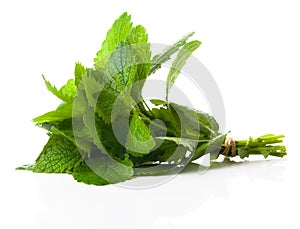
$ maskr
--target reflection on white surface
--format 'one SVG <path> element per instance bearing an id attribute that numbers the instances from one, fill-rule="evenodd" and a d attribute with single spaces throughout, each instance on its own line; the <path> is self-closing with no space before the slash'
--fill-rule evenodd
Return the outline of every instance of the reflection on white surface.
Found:
<path id="1" fill-rule="evenodd" d="M 184 173 L 179 175 L 174 179 L 167 183 L 152 189 L 140 190 L 129 190 L 114 186 L 96 187 L 77 183 L 73 181 L 71 176 L 59 175 L 49 175 L 37 174 L 36 177 L 40 187 L 40 197 L 41 201 L 45 206 L 46 210 L 39 213 L 38 218 L 39 223 L 46 228 L 87 228 L 91 229 L 102 228 L 108 229 L 117 228 L 143 228 L 148 229 L 155 228 L 185 228 L 183 227 L 178 227 L 172 219 L 179 218 L 189 213 L 201 208 L 202 204 L 211 198 L 226 198 L 230 193 L 227 188 L 231 181 L 238 179 L 245 179 L 249 182 L 257 179 L 275 182 L 280 182 L 281 177 L 285 170 L 285 160 L 270 160 L 268 161 L 254 161 L 242 163 L 229 162 L 213 165 L 205 174 L 201 175 L 197 172 L 198 167 L 194 166 Z M 141 177 L 135 179 L 149 179 L 146 177 Z M 220 213 L 216 212 L 216 217 Z M 158 223 L 162 221 L 166 223 Z"/>

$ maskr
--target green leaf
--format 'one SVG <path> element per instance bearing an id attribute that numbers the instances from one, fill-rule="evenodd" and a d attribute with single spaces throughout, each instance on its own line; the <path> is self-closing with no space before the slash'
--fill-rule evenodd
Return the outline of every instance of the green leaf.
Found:
<path id="1" fill-rule="evenodd" d="M 137 62 L 136 67 L 137 65 L 137 70 L 136 74 L 135 81 L 139 81 L 139 80 L 143 81 L 143 80 L 147 79 L 148 76 L 150 71 L 151 63 L 151 59 L 150 61 L 151 55 L 150 44 L 145 44 L 141 45 L 133 46 L 133 47 L 136 52 L 136 56 Z M 140 84 L 140 92 L 144 83 L 142 84 Z"/>
<path id="2" fill-rule="evenodd" d="M 174 130 L 171 132 L 177 136 L 175 137 L 182 137 L 195 139 L 195 137 L 201 137 L 202 135 L 209 136 L 218 136 L 219 126 L 217 122 L 211 115 L 204 112 L 200 111 L 184 106 L 173 103 L 171 103 L 167 107 L 167 102 L 162 100 L 151 100 L 151 103 L 161 108 L 153 108 L 151 112 L 155 115 L 155 118 L 163 121 L 166 125 L 169 130 Z M 181 121 L 178 116 L 178 115 L 180 115 Z"/>
<path id="3" fill-rule="evenodd" d="M 225 142 L 226 136 L 228 134 L 222 134 L 212 139 L 209 143 L 205 151 L 206 155 L 208 152 L 210 155 L 210 159 L 213 160 L 217 159 L 219 157 L 222 144 Z"/>
<path id="4" fill-rule="evenodd" d="M 149 43 L 147 43 L 148 39 L 148 35 L 145 28 L 143 26 L 139 25 L 137 26 L 132 28 L 130 32 L 127 37 L 126 42 L 131 45 L 131 47 L 135 50 L 135 54 L 137 59 L 137 70 L 136 79 L 135 81 L 139 80 L 143 80 L 146 79 L 149 73 L 151 65 L 151 48 Z"/>
<path id="5" fill-rule="evenodd" d="M 104 86 L 93 77 L 84 77 L 82 81 L 83 82 L 85 94 L 87 99 L 88 103 L 89 106 L 93 107 L 95 106 L 97 101 L 97 96 L 98 98 L 99 94 L 103 87 Z M 87 107 L 87 104 L 86 105 Z"/>
<path id="6" fill-rule="evenodd" d="M 192 157 L 192 161 L 197 159 L 201 157 L 206 154 L 210 154 L 210 159 L 213 160 L 217 159 L 220 154 L 221 146 L 224 142 L 226 137 L 226 134 L 220 134 L 209 141 L 208 143 L 200 144 L 196 150 L 195 151 Z"/>
<path id="7" fill-rule="evenodd" d="M 106 123 L 110 123 L 111 121 L 112 111 L 115 101 L 117 98 L 120 92 L 112 90 L 108 88 L 104 88 L 101 93 L 98 99 L 96 109 L 97 113 Z"/>
<path id="8" fill-rule="evenodd" d="M 34 167 L 34 165 L 33 164 L 29 164 L 27 165 L 23 165 L 19 167 L 16 168 L 16 170 L 23 170 L 32 171 Z"/>
<path id="9" fill-rule="evenodd" d="M 88 139 L 92 139 L 92 142 L 99 148 L 97 149 L 103 150 L 101 140 L 100 142 L 97 130 L 97 125 L 99 125 L 99 119 L 100 119 L 91 107 L 89 107 L 89 109 L 87 113 L 83 115 L 83 120 L 85 127 L 84 126 L 87 135 L 86 138 Z"/>
<path id="10" fill-rule="evenodd" d="M 170 106 L 174 108 L 175 110 L 180 116 L 184 123 L 183 122 L 185 129 L 185 134 L 190 137 L 195 136 L 199 136 L 200 138 L 200 134 L 204 134 L 213 137 L 218 135 L 219 126 L 217 122 L 211 115 L 201 111 L 195 110 L 195 109 L 180 105 L 174 103 L 170 103 Z M 197 128 L 199 125 L 200 130 Z M 186 120 L 186 122 L 183 121 Z"/>
<path id="11" fill-rule="evenodd" d="M 137 66 L 135 65 L 136 61 L 136 51 L 137 50 L 133 49 L 133 46 L 125 44 L 126 43 L 120 43 L 113 53 L 111 53 L 109 60 L 106 64 L 105 69 L 107 73 L 108 79 L 112 81 L 113 84 L 109 86 L 114 86 L 113 90 L 114 89 L 117 89 L 118 91 L 122 91 L 124 90 L 126 86 L 130 85 L 136 81 L 136 77 Z"/>
<path id="12" fill-rule="evenodd" d="M 73 102 L 73 100 L 76 94 L 76 90 L 77 90 L 75 85 L 75 81 L 74 79 L 70 79 L 70 81 L 69 79 L 65 85 L 61 87 L 60 91 L 62 95 L 64 95 L 67 99 L 64 101 L 69 102 Z"/>
<path id="13" fill-rule="evenodd" d="M 157 161 L 162 162 L 164 162 L 168 160 L 173 154 L 178 146 L 177 144 L 172 141 L 165 140 L 161 143 L 161 145 L 159 141 L 155 150 L 154 148 L 150 154 L 147 154 L 141 157 L 141 156 L 136 157 L 132 155 L 128 155 L 130 156 L 130 160 L 133 162 L 134 166 L 134 167 L 138 167 L 142 166 L 146 164 L 153 164 L 157 162 Z"/>
<path id="14" fill-rule="evenodd" d="M 99 158 L 92 158 L 85 161 L 87 162 L 74 169 L 73 176 L 77 181 L 82 182 L 89 184 L 100 185 L 112 184 L 122 182 L 131 179 L 134 173 L 132 167 L 125 165 L 122 163 L 118 162 L 113 159 L 109 157 L 103 157 Z"/>
<path id="15" fill-rule="evenodd" d="M 271 151 L 270 151 L 265 150 L 261 151 L 261 153 L 264 157 L 265 158 L 266 158 L 270 155 Z"/>
<path id="16" fill-rule="evenodd" d="M 63 95 L 59 92 L 59 90 L 48 81 L 46 79 L 44 75 L 42 75 L 42 77 L 48 90 L 49 91 L 53 93 L 53 95 L 54 95 L 63 100 L 65 99 Z"/>
<path id="17" fill-rule="evenodd" d="M 201 143 L 195 151 L 192 157 L 192 161 L 195 160 L 196 160 L 206 154 L 207 147 L 208 147 L 210 143 L 203 143 L 202 145 Z"/>
<path id="18" fill-rule="evenodd" d="M 157 99 L 154 99 L 150 100 L 152 104 L 153 104 L 157 106 L 166 106 L 167 104 L 167 102 L 162 100 Z"/>
<path id="19" fill-rule="evenodd" d="M 142 91 L 147 78 L 148 77 L 151 65 L 151 55 L 150 44 L 142 44 L 144 45 L 139 45 L 133 47 L 136 53 L 136 63 L 138 64 L 135 64 L 136 68 L 135 82 L 131 85 L 130 92 L 131 97 L 137 102 L 138 101 L 143 101 L 142 95 Z"/>
<path id="20" fill-rule="evenodd" d="M 52 135 L 39 156 L 36 160 L 34 167 L 32 169 L 33 172 L 56 173 L 68 173 L 72 172 L 73 168 L 77 166 L 82 162 L 82 158 L 75 144 L 63 136 L 61 135 Z"/>
<path id="21" fill-rule="evenodd" d="M 102 142 L 100 140 L 100 135 L 107 129 L 103 125 L 103 120 L 99 114 L 106 114 L 107 119 L 105 123 L 110 124 L 110 113 L 114 104 L 114 100 L 117 96 L 117 94 L 111 95 L 111 91 L 108 85 L 104 89 L 103 87 L 105 83 L 104 77 L 104 73 L 102 71 L 98 70 L 89 69 L 87 76 L 82 79 L 82 83 L 78 89 L 77 95 L 74 101 L 73 116 L 78 117 L 74 123 L 73 129 L 75 128 L 74 134 L 79 147 L 89 154 L 88 155 L 89 157 L 91 153 L 91 149 L 95 146 L 103 152 L 107 152 L 103 146 Z M 104 140 L 109 138 L 110 137 L 105 136 Z M 103 92 L 99 95 L 101 91 Z M 114 146 L 116 146 L 114 141 Z"/>
<path id="22" fill-rule="evenodd" d="M 108 124 L 104 122 L 101 118 L 97 117 L 96 118 L 96 127 L 98 135 L 99 140 L 100 140 L 102 145 L 107 153 L 112 157 L 117 158 L 121 160 L 125 159 L 127 153 L 125 148 L 119 141 L 116 137 L 111 123 Z M 118 124 L 118 128 L 120 128 L 116 131 L 124 132 L 125 127 L 122 126 L 127 123 L 125 121 L 129 122 L 127 121 L 129 120 L 122 120 L 120 116 L 117 120 L 115 120 Z M 126 141 L 127 133 L 124 133 L 126 136 L 122 136 L 121 142 L 125 142 Z"/>
<path id="23" fill-rule="evenodd" d="M 142 43 L 146 43 L 148 40 L 148 35 L 145 28 L 141 25 L 139 25 L 137 26 L 132 28 L 128 34 L 126 38 L 126 42 L 130 44 Z"/>
<path id="24" fill-rule="evenodd" d="M 65 119 L 67 120 L 59 121 L 49 122 L 37 123 L 37 127 L 38 126 L 46 130 L 51 132 L 52 127 L 59 129 L 61 131 L 68 130 L 72 130 L 72 119 Z"/>
<path id="25" fill-rule="evenodd" d="M 192 52 L 194 51 L 199 47 L 201 43 L 200 41 L 195 40 L 185 44 L 179 51 L 172 65 L 167 78 L 166 93 L 167 97 L 167 101 L 168 101 L 168 97 L 169 91 L 172 86 L 180 73 L 180 72 L 182 68 L 185 64 L 187 59 L 191 56 Z"/>
<path id="26" fill-rule="evenodd" d="M 190 161 L 190 157 L 185 153 L 187 153 L 187 149 L 181 145 L 177 145 L 174 147 L 165 142 L 169 142 L 168 141 L 167 139 L 160 148 L 155 150 L 154 152 L 157 153 L 158 151 L 158 158 L 153 161 L 149 163 L 144 163 L 133 170 L 135 170 L 135 175 L 143 175 L 141 176 L 150 175 L 164 175 L 177 173 L 181 171 L 184 165 L 185 166 Z M 157 161 L 164 162 L 164 163 L 157 164 Z M 168 145 L 172 147 L 170 147 L 164 148 Z"/>
<path id="27" fill-rule="evenodd" d="M 171 106 L 169 106 L 167 107 L 154 108 L 151 110 L 151 114 L 152 112 L 154 116 L 154 119 L 157 119 L 163 121 L 167 129 L 167 135 L 169 136 L 182 137 L 181 134 L 181 124 L 179 119 L 177 115 L 174 111 Z"/>
<path id="28" fill-rule="evenodd" d="M 249 157 L 249 153 L 248 150 L 242 148 L 237 151 L 239 156 L 240 156 L 241 160 L 242 159 L 246 157 Z"/>
<path id="29" fill-rule="evenodd" d="M 206 142 L 209 140 L 197 140 L 184 138 L 174 137 L 164 136 L 166 137 L 155 137 L 155 139 L 166 140 L 172 141 L 176 143 L 177 145 L 181 145 L 188 149 L 188 150 L 192 152 L 196 149 L 195 148 L 199 142 Z"/>
<path id="30" fill-rule="evenodd" d="M 94 146 L 94 142 L 90 135 L 90 130 L 86 128 L 83 129 L 84 125 L 83 122 L 84 121 L 77 118 L 73 118 L 75 119 L 69 119 L 57 122 L 50 122 L 40 123 L 37 125 L 44 129 L 45 129 L 55 135 L 60 135 L 66 138 L 72 142 L 80 149 L 81 153 L 85 153 L 90 156 L 92 149 L 97 148 Z M 75 141 L 74 132 L 76 133 L 76 139 Z"/>
<path id="31" fill-rule="evenodd" d="M 191 109 L 194 110 L 197 114 L 197 116 L 200 123 L 206 127 L 210 131 L 210 135 L 214 136 L 218 135 L 219 131 L 219 125 L 215 118 L 211 115 L 202 111 Z"/>
<path id="32" fill-rule="evenodd" d="M 135 156 L 142 156 L 150 153 L 150 150 L 154 148 L 156 144 L 148 127 L 140 118 L 137 112 L 133 112 L 133 117 L 130 122 L 130 131 L 127 138 L 126 145 L 125 144 L 128 153 Z"/>
<path id="33" fill-rule="evenodd" d="M 43 74 L 42 76 L 43 78 L 46 86 L 49 91 L 54 95 L 63 101 L 67 103 L 71 103 L 73 101 L 74 97 L 76 94 L 76 90 L 75 81 L 72 79 L 68 80 L 66 84 L 59 90 L 48 81 L 46 79 Z"/>
<path id="34" fill-rule="evenodd" d="M 109 60 L 106 64 L 105 68 L 107 75 L 106 83 L 98 98 L 96 109 L 99 116 L 103 118 L 106 123 L 110 123 L 113 119 L 112 114 L 112 110 L 114 106 L 116 100 L 121 93 L 123 93 L 123 97 L 124 104 L 128 104 L 129 108 L 131 103 L 130 92 L 130 86 L 136 81 L 136 77 L 138 65 L 134 65 L 136 56 L 135 51 L 131 46 L 122 44 L 112 53 Z"/>
<path id="35" fill-rule="evenodd" d="M 171 46 L 165 49 L 159 54 L 155 55 L 152 60 L 152 65 L 149 74 L 151 74 L 161 67 L 161 65 L 170 59 L 172 55 L 178 51 L 180 47 L 181 47 L 186 44 L 186 41 L 195 33 L 193 32 L 186 35 L 181 39 L 177 42 L 175 43 Z"/>
<path id="36" fill-rule="evenodd" d="M 65 138 L 72 142 L 76 145 L 76 142 L 74 138 L 72 129 L 58 129 L 57 127 L 53 126 L 50 129 L 50 130 L 52 133 L 52 134 L 64 137 Z"/>
<path id="37" fill-rule="evenodd" d="M 98 136 L 97 129 L 97 125 L 99 125 L 97 121 L 97 118 L 99 118 L 91 107 L 88 107 L 85 113 L 80 116 L 73 118 L 73 122 L 71 123 L 73 124 L 72 129 L 75 141 L 76 141 L 76 145 L 90 157 L 92 153 L 95 149 L 99 149 L 95 151 L 103 150 L 103 148 Z"/>
<path id="38" fill-rule="evenodd" d="M 33 119 L 33 122 L 39 123 L 52 122 L 56 121 L 60 121 L 72 118 L 72 104 L 63 104 L 56 109 L 56 110 L 48 112 L 44 114 Z"/>
<path id="39" fill-rule="evenodd" d="M 98 98 L 96 110 L 98 114 L 106 123 L 110 123 L 112 120 L 111 114 L 113 106 L 118 96 L 126 89 L 128 90 L 128 96 L 131 92 L 128 87 L 139 80 L 142 80 L 147 78 L 150 68 L 150 56 L 151 58 L 150 44 L 147 44 L 148 36 L 144 27 L 140 25 L 133 27 L 129 16 L 125 13 L 116 21 L 108 33 L 106 39 L 103 43 L 102 48 L 98 53 L 95 62 L 96 69 L 104 71 L 106 76 L 101 82 L 105 85 Z M 144 84 L 140 84 L 140 87 L 135 89 L 133 96 L 137 97 L 141 94 L 142 86 Z M 105 60 L 100 59 L 105 57 Z"/>
<path id="40" fill-rule="evenodd" d="M 76 167 L 75 168 L 72 174 L 73 177 L 76 181 L 91 185 L 98 185 L 98 186 L 110 184 L 110 183 L 102 178 L 98 175 L 84 162 L 82 164 Z"/>
<path id="41" fill-rule="evenodd" d="M 91 155 L 92 150 L 96 148 L 95 144 L 94 146 L 93 137 L 92 139 L 89 133 L 89 129 L 84 125 L 83 120 L 78 118 L 72 122 L 74 123 L 73 127 L 73 131 L 74 139 L 76 142 L 77 147 L 82 151 L 86 153 L 89 158 Z"/>
<path id="42" fill-rule="evenodd" d="M 83 66 L 80 62 L 77 62 L 75 65 L 74 76 L 75 74 L 75 83 L 76 87 L 78 87 L 83 77 L 84 76 L 85 76 L 88 70 L 88 69 Z"/>
<path id="43" fill-rule="evenodd" d="M 107 33 L 106 38 L 103 42 L 102 45 L 101 50 L 97 52 L 97 55 L 95 59 L 94 58 L 96 68 L 101 68 L 103 67 L 103 63 L 105 63 L 106 62 L 101 59 L 103 58 L 109 54 L 114 51 L 118 44 L 125 41 L 132 27 L 131 18 L 127 13 L 123 13 L 113 24 L 109 31 Z"/>

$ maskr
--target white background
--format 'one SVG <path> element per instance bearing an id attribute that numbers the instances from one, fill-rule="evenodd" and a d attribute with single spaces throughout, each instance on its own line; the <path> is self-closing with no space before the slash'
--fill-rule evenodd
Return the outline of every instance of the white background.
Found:
<path id="1" fill-rule="evenodd" d="M 299 171 L 299 115 L 300 39 L 299 24 L 300 18 L 298 1 L 287 0 L 283 1 L 232 1 L 132 1 L 56 1 L 12 0 L 0 2 L 0 9 L 1 117 L 1 186 L 0 190 L 1 228 L 90 228 L 151 228 L 155 229 L 217 228 L 299 228 Z M 69 175 L 47 175 L 13 170 L 17 166 L 33 162 L 47 140 L 46 133 L 31 122 L 32 118 L 56 107 L 59 101 L 46 91 L 41 78 L 42 72 L 52 82 L 59 86 L 73 76 L 74 62 L 79 61 L 90 67 L 107 30 L 115 19 L 124 11 L 128 11 L 136 24 L 140 23 L 147 28 L 151 42 L 171 44 L 187 32 L 196 31 L 195 37 L 203 43 L 195 55 L 210 71 L 220 87 L 226 108 L 226 126 L 236 138 L 245 138 L 271 132 L 286 134 L 286 143 L 289 155 L 285 159 L 228 164 L 222 167 L 211 169 L 203 175 L 196 173 L 180 175 L 170 182 L 153 189 L 141 190 L 129 190 L 113 186 L 95 187 L 76 183 Z M 191 96 L 198 99 L 196 94 Z"/>

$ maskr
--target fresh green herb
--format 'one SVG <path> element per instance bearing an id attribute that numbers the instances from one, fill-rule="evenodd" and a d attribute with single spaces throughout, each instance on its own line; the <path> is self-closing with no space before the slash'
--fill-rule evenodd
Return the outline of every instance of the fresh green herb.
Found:
<path id="1" fill-rule="evenodd" d="M 177 104 L 168 101 L 169 92 L 186 61 L 201 44 L 198 40 L 188 41 L 194 33 L 190 33 L 174 44 L 160 53 L 152 57 L 146 29 L 140 25 L 134 27 L 128 14 L 124 13 L 114 22 L 94 60 L 94 67 L 86 68 L 79 62 L 75 64 L 74 79 L 71 79 L 59 90 L 43 77 L 47 89 L 62 101 L 58 108 L 33 119 L 38 126 L 48 131 L 49 140 L 33 165 L 24 166 L 17 168 L 40 173 L 69 173 L 79 182 L 96 185 L 104 185 L 122 182 L 137 176 L 171 174 L 179 171 L 185 166 L 206 154 L 210 154 L 211 160 L 216 160 L 221 154 L 225 157 L 234 157 L 238 156 L 242 159 L 251 155 L 261 155 L 266 158 L 270 156 L 282 157 L 286 155 L 286 148 L 281 143 L 284 136 L 271 134 L 245 140 L 235 141 L 219 131 L 219 126 L 216 120 L 209 114 Z M 166 90 L 166 101 L 156 99 L 147 104 L 142 96 L 143 85 L 148 76 L 159 70 L 162 65 L 175 55 L 172 66 L 167 77 Z"/>

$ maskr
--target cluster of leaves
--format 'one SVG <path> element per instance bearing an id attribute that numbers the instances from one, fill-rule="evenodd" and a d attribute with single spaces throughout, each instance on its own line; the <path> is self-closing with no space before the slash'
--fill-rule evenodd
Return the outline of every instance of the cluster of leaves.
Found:
<path id="1" fill-rule="evenodd" d="M 57 109 L 37 117 L 33 121 L 39 126 L 48 131 L 49 140 L 33 165 L 25 166 L 18 168 L 45 173 L 71 173 L 75 180 L 89 184 L 103 185 L 121 182 L 130 179 L 135 175 L 146 175 L 167 174 L 191 162 L 210 152 L 212 160 L 217 158 L 223 151 L 226 134 L 219 133 L 219 127 L 217 121 L 209 114 L 176 104 L 168 101 L 169 91 L 180 73 L 181 69 L 194 50 L 202 44 L 198 40 L 187 41 L 194 33 L 188 34 L 171 46 L 165 49 L 159 54 L 152 56 L 146 30 L 142 25 L 133 26 L 129 15 L 125 12 L 114 23 L 108 32 L 100 50 L 94 60 L 94 67 L 86 68 L 80 63 L 76 63 L 74 72 L 75 78 L 68 81 L 62 88 L 58 89 L 43 77 L 48 90 L 62 101 Z M 141 95 L 144 83 L 147 77 L 159 69 L 163 63 L 169 60 L 175 56 L 167 78 L 166 91 L 166 101 L 158 100 L 151 100 L 151 110 Z M 241 152 L 241 157 L 245 157 L 252 153 L 262 153 L 257 147 L 269 147 L 265 142 L 267 138 L 269 144 L 274 143 L 272 135 L 256 141 L 240 142 Z M 281 148 L 281 155 L 277 155 L 278 149 L 272 148 L 273 154 L 269 149 L 264 148 L 264 155 L 268 152 L 276 156 L 283 156 L 286 148 Z M 280 141 L 281 136 L 274 138 Z M 157 169 L 157 165 L 165 165 Z"/>

